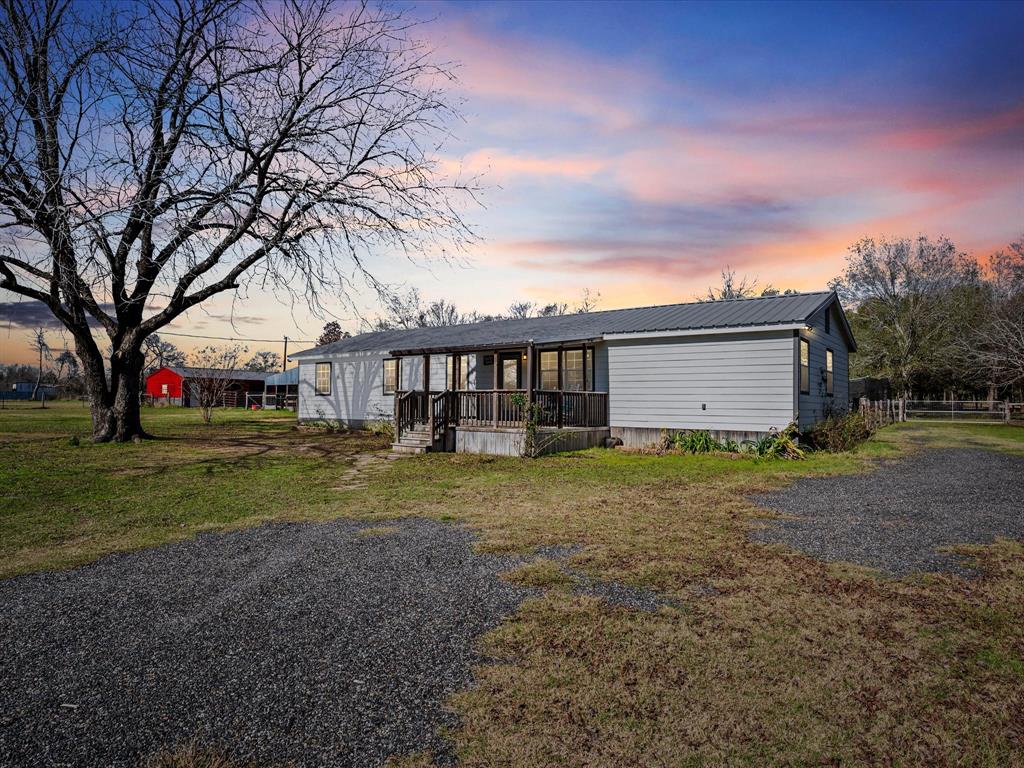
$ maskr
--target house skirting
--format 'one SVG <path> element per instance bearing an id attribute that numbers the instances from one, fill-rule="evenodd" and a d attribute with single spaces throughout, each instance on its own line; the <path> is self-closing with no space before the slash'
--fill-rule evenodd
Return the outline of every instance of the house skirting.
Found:
<path id="1" fill-rule="evenodd" d="M 461 426 L 455 429 L 455 452 L 509 456 L 521 456 L 525 430 L 517 428 L 471 427 Z M 566 451 L 582 450 L 587 448 L 603 446 L 605 441 L 609 436 L 609 430 L 606 426 L 599 428 L 537 428 L 537 442 L 542 445 L 540 452 L 545 454 Z"/>
<path id="2" fill-rule="evenodd" d="M 659 445 L 664 434 L 673 435 L 679 432 L 685 432 L 694 430 L 641 427 L 621 427 L 611 426 L 610 431 L 611 437 L 620 439 L 625 448 L 641 449 Z M 758 439 L 767 433 L 759 431 L 723 430 L 708 430 L 713 438 L 719 441 L 733 440 L 738 443 L 748 439 Z"/>

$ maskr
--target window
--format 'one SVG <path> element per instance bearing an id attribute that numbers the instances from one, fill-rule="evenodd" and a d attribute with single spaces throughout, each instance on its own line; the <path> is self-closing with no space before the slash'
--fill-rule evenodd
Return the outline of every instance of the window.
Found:
<path id="1" fill-rule="evenodd" d="M 514 353 L 500 356 L 501 370 L 501 388 L 507 390 L 514 390 L 520 388 L 521 378 L 521 365 L 519 353 Z"/>
<path id="2" fill-rule="evenodd" d="M 809 394 L 810 390 L 809 375 L 809 342 L 801 338 L 799 341 L 799 385 L 801 394 Z"/>
<path id="3" fill-rule="evenodd" d="M 562 389 L 566 391 L 583 391 L 585 387 L 584 349 L 563 350 L 563 364 Z"/>
<path id="4" fill-rule="evenodd" d="M 540 367 L 539 390 L 558 390 L 558 351 L 540 351 Z"/>
<path id="5" fill-rule="evenodd" d="M 166 395 L 170 392 L 169 391 L 168 384 L 164 383 L 165 384 L 161 384 L 161 394 Z"/>
<path id="6" fill-rule="evenodd" d="M 446 389 L 451 390 L 465 390 L 469 389 L 468 382 L 468 376 L 470 361 L 470 355 L 449 355 L 447 358 Z"/>
<path id="7" fill-rule="evenodd" d="M 830 333 L 830 325 L 831 307 L 826 308 L 825 315 L 825 333 L 828 334 Z"/>
<path id="8" fill-rule="evenodd" d="M 834 381 L 833 358 L 833 351 L 830 349 L 826 349 L 826 382 L 826 393 L 829 397 L 834 395 Z"/>
<path id="9" fill-rule="evenodd" d="M 315 395 L 331 395 L 331 380 L 332 364 L 328 362 L 321 362 L 315 364 Z"/>
<path id="10" fill-rule="evenodd" d="M 383 394 L 394 394 L 399 388 L 399 359 L 385 359 L 383 362 Z"/>

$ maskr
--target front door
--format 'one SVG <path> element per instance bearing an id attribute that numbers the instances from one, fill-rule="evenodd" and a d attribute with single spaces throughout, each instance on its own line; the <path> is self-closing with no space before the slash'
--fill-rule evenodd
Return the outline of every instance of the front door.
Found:
<path id="1" fill-rule="evenodd" d="M 500 388 L 506 390 L 522 389 L 522 363 L 520 353 L 505 353 L 500 356 Z"/>

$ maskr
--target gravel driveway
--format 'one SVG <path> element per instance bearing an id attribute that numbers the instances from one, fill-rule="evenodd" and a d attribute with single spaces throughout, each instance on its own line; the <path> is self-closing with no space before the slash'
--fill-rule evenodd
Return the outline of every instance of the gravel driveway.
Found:
<path id="1" fill-rule="evenodd" d="M 940 547 L 961 544 L 990 544 L 997 536 L 1024 540 L 1024 458 L 981 450 L 949 449 L 945 450 L 921 450 L 900 461 L 887 462 L 871 473 L 836 477 L 800 479 L 786 489 L 755 498 L 761 505 L 796 517 L 770 521 L 766 528 L 755 530 L 751 536 L 759 541 L 785 544 L 827 561 L 851 561 L 901 576 L 916 571 L 946 571 L 968 575 L 972 572 L 957 555 L 935 551 Z"/>
<path id="2" fill-rule="evenodd" d="M 510 562 L 471 552 L 471 535 L 458 527 L 420 520 L 385 523 L 397 530 L 361 536 L 359 523 L 284 524 L 200 537 L 196 540 L 109 557 L 72 571 L 18 577 L 0 583 L 0 766 L 134 766 L 161 747 L 189 742 L 222 748 L 233 757 L 259 764 L 376 766 L 391 754 L 442 747 L 436 727 L 452 721 L 441 705 L 450 691 L 469 685 L 474 640 L 516 607 L 527 592 L 497 578 Z"/>

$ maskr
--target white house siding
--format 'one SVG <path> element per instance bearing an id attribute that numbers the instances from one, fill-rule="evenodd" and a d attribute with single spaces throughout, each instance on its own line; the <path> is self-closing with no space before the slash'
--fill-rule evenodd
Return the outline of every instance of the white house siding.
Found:
<path id="1" fill-rule="evenodd" d="M 383 361 L 388 355 L 384 352 L 355 352 L 315 358 L 302 359 L 299 364 L 298 405 L 298 421 L 325 420 L 337 421 L 353 427 L 360 427 L 371 421 L 393 418 L 393 396 L 383 394 Z M 332 366 L 332 385 L 330 395 L 316 395 L 314 385 L 316 362 L 330 362 Z"/>
<path id="2" fill-rule="evenodd" d="M 719 435 L 739 438 L 768 431 L 772 426 L 782 430 L 793 418 L 795 402 L 792 330 L 724 336 L 717 335 L 658 338 L 607 342 L 607 359 L 610 423 L 613 435 L 622 438 L 627 445 L 644 445 L 657 441 L 661 430 L 707 429 Z"/>
<path id="3" fill-rule="evenodd" d="M 820 310 L 808 323 L 810 330 L 800 331 L 800 337 L 809 341 L 810 363 L 810 394 L 800 394 L 798 402 L 800 430 L 807 429 L 828 416 L 830 412 L 846 412 L 849 402 L 849 362 L 848 343 L 842 331 L 841 321 L 836 307 L 832 305 L 827 308 L 830 313 L 830 333 L 825 333 L 825 310 Z M 830 397 L 825 394 L 825 381 L 823 376 L 827 349 L 833 350 L 834 386 L 834 395 Z"/>

